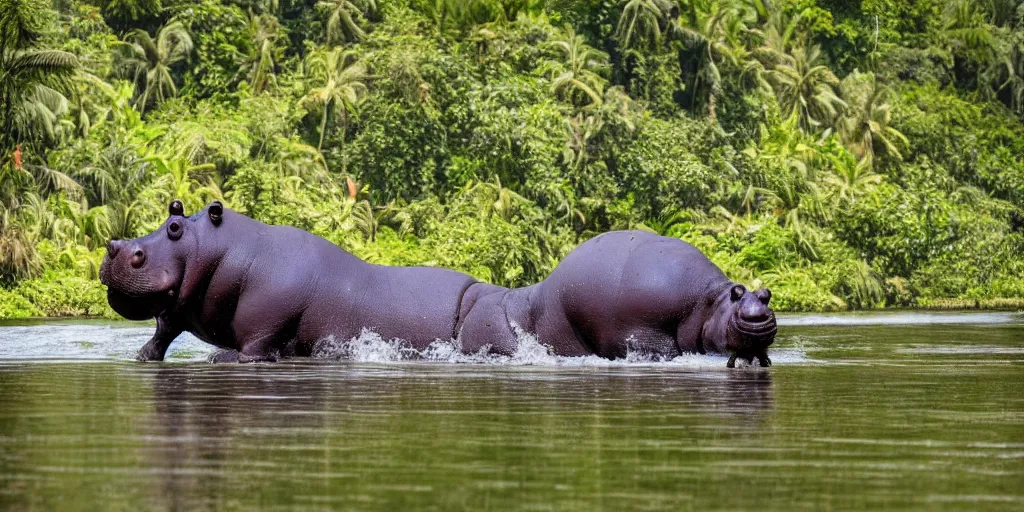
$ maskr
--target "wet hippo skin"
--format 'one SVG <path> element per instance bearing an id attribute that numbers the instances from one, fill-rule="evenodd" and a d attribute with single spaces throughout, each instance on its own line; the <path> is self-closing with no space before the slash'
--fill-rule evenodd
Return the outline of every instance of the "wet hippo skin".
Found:
<path id="1" fill-rule="evenodd" d="M 136 239 L 110 242 L 100 273 L 112 309 L 129 319 L 157 318 L 156 334 L 138 353 L 140 361 L 162 360 L 170 343 L 185 330 L 208 343 L 229 350 L 218 359 L 246 362 L 275 360 L 281 354 L 309 355 L 314 343 L 324 338 L 350 339 L 368 328 L 386 339 L 401 338 L 420 351 L 436 340 L 455 340 L 464 352 L 514 353 L 521 333 L 533 334 L 559 356 L 589 355 L 616 358 L 635 350 L 668 359 L 682 353 L 731 353 L 730 367 L 738 356 L 768 366 L 766 351 L 776 333 L 775 317 L 768 305 L 772 294 L 766 289 L 751 292 L 733 282 L 696 249 L 682 241 L 639 231 L 606 233 L 584 243 L 570 254 L 543 282 L 514 290 L 480 282 L 457 271 L 426 267 L 391 267 L 366 263 L 324 239 L 293 227 L 265 225 L 214 202 L 188 218 L 180 201 L 171 202 L 167 221 L 151 234 Z"/>

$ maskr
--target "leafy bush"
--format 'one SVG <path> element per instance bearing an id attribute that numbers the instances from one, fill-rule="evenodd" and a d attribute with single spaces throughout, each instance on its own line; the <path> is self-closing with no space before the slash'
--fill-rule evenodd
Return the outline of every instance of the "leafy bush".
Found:
<path id="1" fill-rule="evenodd" d="M 625 148 L 617 164 L 617 177 L 623 182 L 625 189 L 635 193 L 641 215 L 657 217 L 669 208 L 706 207 L 716 202 L 713 193 L 723 182 L 737 178 L 724 172 L 729 168 L 720 161 L 713 161 L 712 156 L 718 143 L 714 127 L 706 122 L 681 117 L 670 121 L 651 119 L 643 123 L 636 138 Z"/>
<path id="2" fill-rule="evenodd" d="M 42 314 L 33 304 L 20 294 L 14 291 L 0 288 L 0 319 L 13 319 L 33 317 Z"/>
<path id="3" fill-rule="evenodd" d="M 56 272 L 48 272 L 39 278 L 22 281 L 13 292 L 25 298 L 40 315 L 56 317 L 62 316 L 99 315 L 111 317 L 116 316 L 107 304 L 106 288 L 95 279 L 88 279 L 76 275 Z"/>

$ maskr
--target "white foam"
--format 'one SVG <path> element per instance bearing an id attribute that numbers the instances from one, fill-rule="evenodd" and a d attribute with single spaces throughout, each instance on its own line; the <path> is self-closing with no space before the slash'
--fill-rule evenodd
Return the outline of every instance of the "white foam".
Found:
<path id="1" fill-rule="evenodd" d="M 665 365 L 690 368 L 725 368 L 728 357 L 720 355 L 684 354 L 669 360 L 640 351 L 627 350 L 626 358 L 611 360 L 594 355 L 573 357 L 555 355 L 551 347 L 541 342 L 536 336 L 512 325 L 517 337 L 517 346 L 512 355 L 490 354 L 488 344 L 475 353 L 463 353 L 460 341 L 437 339 L 422 350 L 417 350 L 407 341 L 400 339 L 385 339 L 373 330 L 363 329 L 359 336 L 346 340 L 329 337 L 315 343 L 312 357 L 317 358 L 372 363 L 381 363 L 411 361 L 426 361 L 442 363 L 520 366 L 607 367 L 654 365 Z M 812 362 L 801 350 L 783 349 L 770 352 L 773 363 L 795 364 Z M 737 365 L 742 366 L 747 363 L 738 360 Z"/>
<path id="2" fill-rule="evenodd" d="M 531 334 L 513 325 L 518 341 L 513 355 L 490 354 L 488 345 L 475 353 L 465 354 L 459 340 L 436 340 L 422 350 L 418 350 L 405 340 L 384 338 L 372 330 L 365 329 L 357 336 L 350 339 L 325 338 L 314 345 L 313 354 L 315 358 L 371 363 L 389 363 L 415 361 L 462 364 L 571 367 L 612 367 L 661 365 L 684 368 L 725 368 L 727 356 L 687 354 L 668 360 L 646 353 L 627 342 L 628 350 L 625 358 L 610 360 L 594 355 L 577 357 L 555 356 L 552 348 Z M 153 334 L 155 327 L 151 324 L 129 323 L 72 323 L 58 322 L 29 325 L 0 326 L 0 360 L 38 361 L 131 360 Z M 165 358 L 169 361 L 206 361 L 217 349 L 184 332 L 169 349 Z M 795 364 L 816 362 L 808 358 L 803 348 L 769 349 L 769 354 L 774 364 Z M 744 366 L 745 362 L 737 360 L 737 366 Z"/>

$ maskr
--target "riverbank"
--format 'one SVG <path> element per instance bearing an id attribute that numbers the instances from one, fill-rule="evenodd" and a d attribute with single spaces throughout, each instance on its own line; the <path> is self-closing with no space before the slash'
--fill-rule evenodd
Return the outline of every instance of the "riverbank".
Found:
<path id="1" fill-rule="evenodd" d="M 914 309 L 937 310 L 982 310 L 1005 311 L 1024 311 L 1024 299 L 1020 298 L 965 299 L 954 299 L 920 299 Z"/>
<path id="2" fill-rule="evenodd" d="M 97 282 L 93 283 L 79 282 L 79 289 L 86 288 L 85 293 L 75 295 L 75 288 L 48 287 L 30 288 L 34 292 L 30 299 L 14 291 L 0 288 L 0 321 L 9 320 L 101 319 L 114 320 L 124 320 L 107 305 L 105 288 Z M 963 311 L 993 311 L 1024 312 L 1024 298 L 963 299 L 959 298 L 920 298 L 910 307 L 861 308 L 794 310 L 776 308 L 776 312 L 786 314 L 817 313 L 866 312 L 890 312 L 894 313 L 913 310 L 962 312 Z M 47 294 L 59 290 L 59 293 Z"/>

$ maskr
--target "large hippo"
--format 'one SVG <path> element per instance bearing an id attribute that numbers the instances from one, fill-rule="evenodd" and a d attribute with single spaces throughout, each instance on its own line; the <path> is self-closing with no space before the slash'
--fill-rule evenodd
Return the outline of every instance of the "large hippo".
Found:
<path id="1" fill-rule="evenodd" d="M 774 313 L 768 306 L 772 293 L 766 288 L 751 292 L 742 285 L 732 282 L 696 248 L 680 240 L 642 231 L 620 231 L 601 234 L 573 250 L 543 282 L 519 289 L 487 288 L 470 287 L 462 304 L 459 338 L 463 351 L 474 352 L 486 346 L 490 351 L 505 354 L 514 353 L 520 333 L 532 333 L 559 354 L 570 356 L 594 354 L 607 358 L 619 358 L 631 351 L 668 359 L 684 353 L 708 353 L 731 354 L 728 366 L 733 367 L 737 356 L 752 362 L 756 356 L 761 366 L 771 365 L 765 349 L 773 342 L 777 331 Z"/>
<path id="2" fill-rule="evenodd" d="M 108 288 L 108 301 L 114 310 L 129 319 L 157 318 L 156 334 L 138 353 L 141 360 L 162 360 L 170 343 L 185 330 L 211 345 L 236 351 L 240 362 L 271 360 L 289 345 L 300 355 L 309 353 L 314 342 L 329 336 L 354 337 L 365 326 L 388 338 L 402 338 L 418 346 L 452 337 L 462 296 L 475 281 L 472 277 L 447 269 L 420 267 L 387 267 L 366 263 L 326 240 L 292 227 L 267 225 L 223 207 L 215 201 L 193 216 L 185 218 L 182 203 L 176 200 L 169 205 L 169 218 L 154 232 L 138 239 L 109 242 L 107 255 L 101 267 L 100 279 Z"/>
<path id="3" fill-rule="evenodd" d="M 464 352 L 514 353 L 521 333 L 533 334 L 556 354 L 570 356 L 595 354 L 607 358 L 622 357 L 632 351 L 668 358 L 684 353 L 718 353 L 731 355 L 730 368 L 738 356 L 768 366 L 767 347 L 774 341 L 776 326 L 768 289 L 751 292 L 730 280 L 695 248 L 679 240 L 639 231 L 609 233 L 593 238 L 571 253 L 543 282 L 516 290 L 479 282 L 457 271 L 425 267 L 392 267 L 368 264 L 324 239 L 295 228 L 266 225 L 223 207 L 217 200 L 188 218 L 180 201 L 170 203 L 168 219 L 155 232 L 134 240 L 111 241 L 100 274 L 113 309 L 130 320 L 157 318 L 156 334 L 138 353 L 141 360 L 162 360 L 169 344 L 184 330 L 227 351 L 218 356 L 221 360 L 268 361 L 285 352 L 308 356 L 315 342 L 330 337 L 349 339 L 369 328 L 387 339 L 400 338 L 421 350 L 436 340 L 457 340 Z"/>

